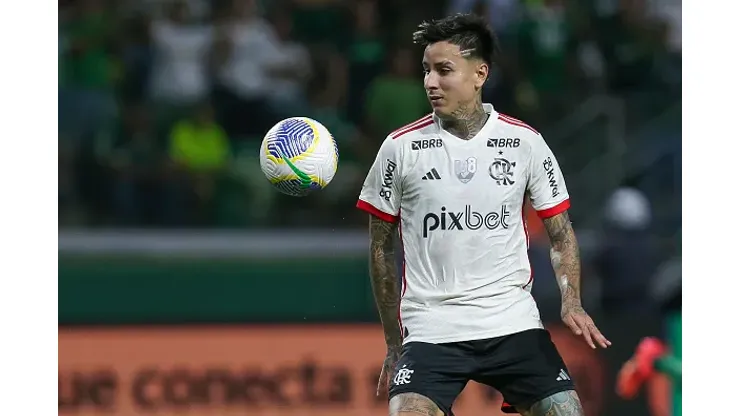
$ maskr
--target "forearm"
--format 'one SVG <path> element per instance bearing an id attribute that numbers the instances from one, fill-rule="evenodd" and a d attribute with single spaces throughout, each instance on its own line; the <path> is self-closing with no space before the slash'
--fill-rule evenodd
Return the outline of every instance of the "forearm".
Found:
<path id="1" fill-rule="evenodd" d="M 564 212 L 553 217 L 545 219 L 544 223 L 550 239 L 551 244 L 550 257 L 557 281 L 561 291 L 563 306 L 580 306 L 581 302 L 581 266 L 579 249 L 575 234 L 569 219 L 568 213 Z"/>
<path id="2" fill-rule="evenodd" d="M 400 300 L 400 285 L 396 268 L 393 237 L 396 225 L 372 216 L 370 222 L 370 233 L 371 237 L 370 248 L 370 270 L 371 282 L 376 304 L 385 336 L 386 344 L 390 347 L 400 346 L 402 340 L 398 320 L 398 311 Z"/>

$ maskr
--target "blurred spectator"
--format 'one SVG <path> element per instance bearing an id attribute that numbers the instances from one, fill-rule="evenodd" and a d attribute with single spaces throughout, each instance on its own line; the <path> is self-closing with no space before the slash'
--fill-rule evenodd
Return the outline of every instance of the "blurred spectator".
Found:
<path id="1" fill-rule="evenodd" d="M 365 111 L 364 107 L 368 88 L 375 78 L 382 73 L 386 62 L 386 48 L 381 34 L 382 30 L 379 20 L 379 15 L 376 2 L 372 0 L 359 0 L 353 4 L 353 12 L 352 17 L 355 23 L 353 32 L 347 39 L 344 48 L 344 53 L 347 58 L 349 67 L 349 81 L 347 97 L 347 113 L 350 120 L 358 125 L 362 124 Z"/>
<path id="2" fill-rule="evenodd" d="M 366 114 L 367 125 L 372 126 L 374 135 L 380 139 L 394 130 L 421 117 L 430 112 L 430 109 L 421 78 L 417 76 L 420 60 L 415 60 L 413 52 L 407 48 L 398 48 L 390 56 L 388 65 L 389 71 L 373 80 L 367 91 Z"/>
<path id="3" fill-rule="evenodd" d="M 58 211 L 60 223 L 76 223 L 78 222 L 74 216 L 80 213 L 81 208 L 76 205 L 76 187 L 74 171 L 74 154 L 70 148 L 59 146 L 58 163 Z M 65 140 L 60 136 L 60 142 Z"/>
<path id="4" fill-rule="evenodd" d="M 183 116 L 192 105 L 202 100 L 209 94 L 208 57 L 213 35 L 212 28 L 208 25 L 197 23 L 192 20 L 187 2 L 183 0 L 174 0 L 168 2 L 165 16 L 153 22 L 151 28 L 151 34 L 156 54 L 151 81 L 151 96 L 159 113 L 159 124 L 165 128 L 172 122 Z"/>
<path id="5" fill-rule="evenodd" d="M 125 27 L 122 34 L 120 55 L 123 75 L 123 81 L 119 88 L 121 98 L 127 102 L 142 102 L 147 96 L 147 90 L 149 86 L 154 57 L 150 29 L 150 22 L 148 16 L 138 12 L 125 21 Z"/>
<path id="6" fill-rule="evenodd" d="M 317 65 L 317 72 L 310 93 L 313 118 L 322 122 L 332 134 L 338 146 L 340 156 L 341 172 L 333 180 L 331 186 L 325 190 L 325 197 L 341 207 L 346 207 L 353 210 L 356 197 L 355 193 L 361 186 L 370 163 L 376 148 L 375 144 L 362 134 L 361 130 L 347 120 L 341 107 L 342 102 L 343 90 L 335 80 L 346 78 L 346 62 L 338 53 L 331 51 L 326 51 L 318 57 L 323 64 Z"/>
<path id="7" fill-rule="evenodd" d="M 290 3 L 292 7 L 295 27 L 295 36 L 310 45 L 330 45 L 335 46 L 340 44 L 347 33 L 346 7 L 346 2 L 338 0 L 291 0 Z"/>
<path id="8" fill-rule="evenodd" d="M 606 72 L 605 61 L 598 44 L 598 40 L 592 22 L 589 21 L 581 24 L 576 33 L 577 41 L 576 49 L 578 69 L 575 75 L 579 77 L 582 82 L 580 86 L 582 92 L 597 91 L 603 91 Z"/>
<path id="9" fill-rule="evenodd" d="M 94 134 L 101 129 L 110 127 L 114 121 L 116 108 L 113 88 L 115 77 L 115 63 L 111 53 L 113 37 L 116 29 L 112 16 L 108 13 L 102 0 L 78 0 L 73 6 L 67 21 L 62 24 L 65 35 L 61 43 L 63 75 L 59 96 L 59 129 L 67 138 L 75 139 L 87 134 Z"/>
<path id="10" fill-rule="evenodd" d="M 555 113 L 560 114 L 567 106 L 564 100 L 571 97 L 563 92 L 571 86 L 577 66 L 575 57 L 576 50 L 575 29 L 566 9 L 564 0 L 544 0 L 540 2 L 530 2 L 523 19 L 518 26 L 518 53 L 520 61 L 519 69 L 526 79 L 521 91 L 533 96 L 523 101 L 538 107 L 543 106 L 542 111 L 551 114 Z"/>
<path id="11" fill-rule="evenodd" d="M 602 279 L 603 295 L 602 300 L 605 311 L 618 313 L 625 310 L 646 311 L 651 307 L 649 291 L 652 276 L 656 266 L 655 251 L 650 240 L 651 213 L 648 199 L 639 191 L 630 187 L 624 187 L 614 192 L 607 202 L 605 215 L 606 223 L 605 243 L 596 261 L 598 271 Z"/>
<path id="12" fill-rule="evenodd" d="M 449 3 L 449 14 L 475 12 L 477 7 L 483 12 L 482 15 L 487 17 L 487 19 L 500 37 L 507 37 L 511 31 L 515 29 L 516 24 L 520 17 L 521 9 L 523 1 L 518 0 L 451 0 Z"/>
<path id="13" fill-rule="evenodd" d="M 657 30 L 655 51 L 656 81 L 663 87 L 668 87 L 678 97 L 681 93 L 682 67 L 681 48 L 681 0 L 652 0 L 649 14 L 656 22 Z"/>
<path id="14" fill-rule="evenodd" d="M 681 0 L 649 0 L 649 5 L 650 15 L 656 19 L 666 23 L 667 33 L 667 44 L 672 54 L 680 54 L 682 47 L 682 8 Z"/>
<path id="15" fill-rule="evenodd" d="M 217 36 L 213 58 L 216 81 L 214 88 L 213 101 L 223 127 L 232 138 L 261 137 L 277 120 L 277 116 L 271 110 L 268 97 L 272 94 L 268 64 L 274 56 L 275 33 L 272 27 L 259 15 L 255 0 L 231 0 L 217 24 Z"/>
<path id="16" fill-rule="evenodd" d="M 276 12 L 272 21 L 276 36 L 272 40 L 271 50 L 268 51 L 265 70 L 269 78 L 268 85 L 270 92 L 270 100 L 272 104 L 272 111 L 279 115 L 281 119 L 305 113 L 309 109 L 306 100 L 306 84 L 311 74 L 311 58 L 308 50 L 304 45 L 294 40 L 292 36 L 292 18 L 289 12 L 282 9 Z"/>
<path id="17" fill-rule="evenodd" d="M 118 139 L 111 150 L 108 160 L 113 176 L 113 184 L 112 193 L 115 221 L 119 225 L 156 224 L 158 219 L 156 210 L 159 200 L 160 169 L 163 158 L 163 148 L 157 138 L 150 119 L 148 109 L 141 105 L 132 105 L 124 115 L 124 125 L 120 132 Z"/>
<path id="18" fill-rule="evenodd" d="M 165 185 L 166 200 L 164 206 L 166 207 L 165 216 L 174 225 L 184 225 L 190 222 L 204 226 L 212 213 L 216 188 L 219 180 L 229 164 L 231 156 L 231 149 L 227 135 L 214 119 L 213 109 L 209 102 L 198 106 L 193 116 L 179 121 L 174 125 L 170 134 L 169 149 L 169 158 L 171 162 L 170 175 Z"/>
<path id="19" fill-rule="evenodd" d="M 600 23 L 600 46 L 607 65 L 607 70 L 611 88 L 616 91 L 635 91 L 649 87 L 649 83 L 653 80 L 653 56 L 656 51 L 664 48 L 662 40 L 658 35 L 656 22 L 650 19 L 646 11 L 644 0 L 619 0 L 619 6 L 616 13 L 607 17 Z"/>

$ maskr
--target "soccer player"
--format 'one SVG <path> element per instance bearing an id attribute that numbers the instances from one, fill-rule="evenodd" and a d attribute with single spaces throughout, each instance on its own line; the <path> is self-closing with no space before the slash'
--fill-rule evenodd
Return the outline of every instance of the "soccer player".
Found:
<path id="1" fill-rule="evenodd" d="M 541 322 L 539 312 L 530 292 L 533 282 L 527 254 L 528 238 L 521 208 L 528 197 L 543 220 L 552 245 L 551 258 L 562 293 L 562 320 L 593 348 L 611 345 L 581 306 L 579 249 L 568 217 L 569 195 L 556 159 L 541 135 L 527 124 L 496 111 L 492 105 L 482 103 L 481 90 L 492 68 L 497 41 L 485 22 L 472 15 L 457 15 L 421 24 L 412 37 L 423 49 L 424 86 L 434 113 L 392 132 L 384 141 L 363 186 L 357 206 L 370 214 L 370 275 L 388 350 L 378 385 L 378 393 L 388 385 L 390 416 L 452 415 L 452 404 L 470 379 L 497 388 L 504 396 L 503 412 L 527 415 L 584 415 L 569 372 Z M 400 278 L 394 260 L 394 236 L 400 232 L 404 261 Z"/>

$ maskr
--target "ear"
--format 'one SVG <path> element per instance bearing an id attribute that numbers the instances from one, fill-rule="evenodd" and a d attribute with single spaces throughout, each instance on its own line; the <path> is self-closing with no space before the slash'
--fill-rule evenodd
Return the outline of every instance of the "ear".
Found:
<path id="1" fill-rule="evenodd" d="M 479 90 L 483 85 L 487 79 L 489 75 L 489 68 L 488 64 L 484 63 L 480 63 L 477 68 L 476 73 L 476 86 Z"/>

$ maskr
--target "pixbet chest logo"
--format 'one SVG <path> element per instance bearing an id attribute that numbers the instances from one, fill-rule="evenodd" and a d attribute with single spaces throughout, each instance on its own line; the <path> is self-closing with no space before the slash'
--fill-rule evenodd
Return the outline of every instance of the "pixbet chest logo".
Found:
<path id="1" fill-rule="evenodd" d="M 484 226 L 489 230 L 495 230 L 499 228 L 508 229 L 510 224 L 508 222 L 511 215 L 507 205 L 503 205 L 498 211 L 482 214 L 472 210 L 471 205 L 466 205 L 464 211 L 458 212 L 448 211 L 446 207 L 441 208 L 439 213 L 427 213 L 423 219 L 423 238 L 427 238 L 432 231 L 439 230 L 477 230 Z"/>

